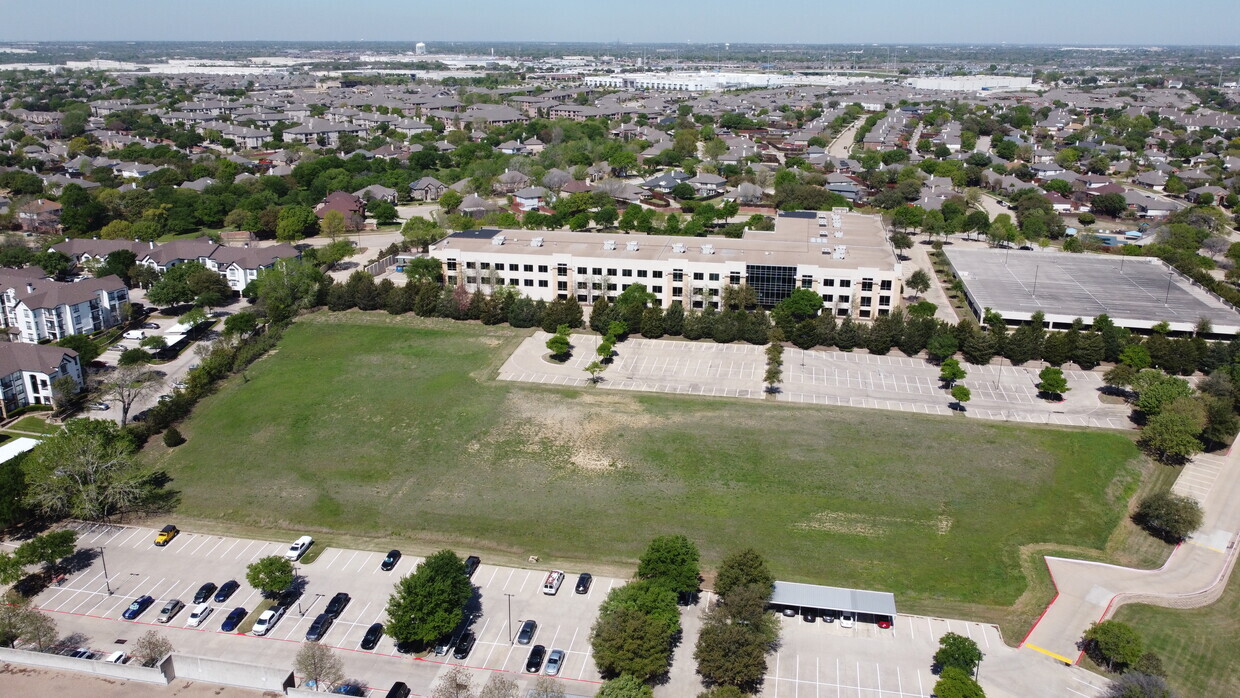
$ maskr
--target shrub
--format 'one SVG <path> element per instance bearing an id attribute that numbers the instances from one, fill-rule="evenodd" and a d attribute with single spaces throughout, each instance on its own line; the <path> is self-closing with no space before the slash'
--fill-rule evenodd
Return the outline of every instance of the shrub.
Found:
<path id="1" fill-rule="evenodd" d="M 164 432 L 163 439 L 164 444 L 169 448 L 173 448 L 184 443 L 186 440 L 175 427 L 171 427 L 166 431 Z"/>

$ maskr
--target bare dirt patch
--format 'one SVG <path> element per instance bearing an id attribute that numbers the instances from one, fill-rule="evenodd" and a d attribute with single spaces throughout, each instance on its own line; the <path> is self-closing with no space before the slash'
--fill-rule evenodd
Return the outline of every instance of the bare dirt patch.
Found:
<path id="1" fill-rule="evenodd" d="M 649 427 L 656 421 L 629 396 L 590 392 L 568 402 L 556 395 L 521 391 L 509 395 L 505 412 L 509 415 L 503 431 L 514 432 L 533 448 L 557 456 L 571 466 L 587 470 L 608 471 L 624 468 L 626 464 L 606 449 L 610 434 Z"/>
<path id="2" fill-rule="evenodd" d="M 952 526 L 953 520 L 947 516 L 940 516 L 927 520 L 867 515 L 845 512 L 827 511 L 814 514 L 809 520 L 795 524 L 793 528 L 867 537 L 879 537 L 887 535 L 895 527 L 913 525 L 933 528 L 941 535 L 946 534 Z"/>

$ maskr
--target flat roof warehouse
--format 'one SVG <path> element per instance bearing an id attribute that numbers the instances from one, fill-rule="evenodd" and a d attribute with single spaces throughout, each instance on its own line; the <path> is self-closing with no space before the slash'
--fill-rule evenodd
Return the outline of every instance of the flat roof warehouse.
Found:
<path id="1" fill-rule="evenodd" d="M 1078 317 L 1087 322 L 1104 313 L 1118 326 L 1147 331 L 1163 321 L 1175 332 L 1192 332 L 1203 317 L 1212 324 L 1212 334 L 1230 337 L 1240 334 L 1240 311 L 1156 258 L 1074 254 L 1048 251 L 946 250 L 947 260 L 964 285 L 966 299 L 974 313 L 980 317 L 986 307 L 998 313 L 1010 324 L 1026 323 L 1035 312 L 1042 311 L 1051 327 L 1067 326 Z"/>

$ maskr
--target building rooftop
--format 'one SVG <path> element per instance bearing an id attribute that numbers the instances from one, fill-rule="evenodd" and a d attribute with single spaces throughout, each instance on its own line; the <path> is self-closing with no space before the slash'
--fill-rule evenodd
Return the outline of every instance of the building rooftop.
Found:
<path id="1" fill-rule="evenodd" d="M 1069 322 L 1078 316 L 1087 322 L 1105 313 L 1118 325 L 1135 329 L 1148 329 L 1161 322 L 1169 322 L 1173 331 L 1192 331 L 1201 318 L 1209 319 L 1216 334 L 1240 334 L 1240 312 L 1154 258 L 1075 254 L 1045 251 L 965 250 L 948 249 L 947 257 L 965 285 L 970 302 L 978 309 L 989 307 L 1007 320 L 1024 321 L 1040 309 L 1053 322 Z"/>
<path id="2" fill-rule="evenodd" d="M 434 247 L 440 253 L 456 249 L 477 253 L 494 252 L 540 256 L 564 254 L 582 257 L 601 257 L 636 260 L 661 260 L 682 259 L 694 262 L 729 262 L 789 266 L 804 264 L 824 267 L 894 269 L 898 263 L 880 217 L 849 212 L 838 213 L 805 211 L 779 213 L 774 231 L 747 231 L 741 239 L 634 234 L 626 235 L 620 231 L 595 232 L 542 231 L 487 229 L 455 232 Z"/>

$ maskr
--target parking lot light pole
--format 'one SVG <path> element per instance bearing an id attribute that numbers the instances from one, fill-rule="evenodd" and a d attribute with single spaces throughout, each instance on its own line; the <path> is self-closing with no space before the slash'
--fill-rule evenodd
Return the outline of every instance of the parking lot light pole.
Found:
<path id="1" fill-rule="evenodd" d="M 515 636 L 512 621 L 511 600 L 514 594 L 510 593 L 505 593 L 508 604 L 508 624 L 510 633 L 510 646 L 514 643 Z"/>
<path id="2" fill-rule="evenodd" d="M 101 547 L 98 548 L 105 578 L 105 585 L 109 596 L 113 595 L 113 591 L 110 585 L 106 564 L 106 559 L 104 555 L 104 549 Z"/>

